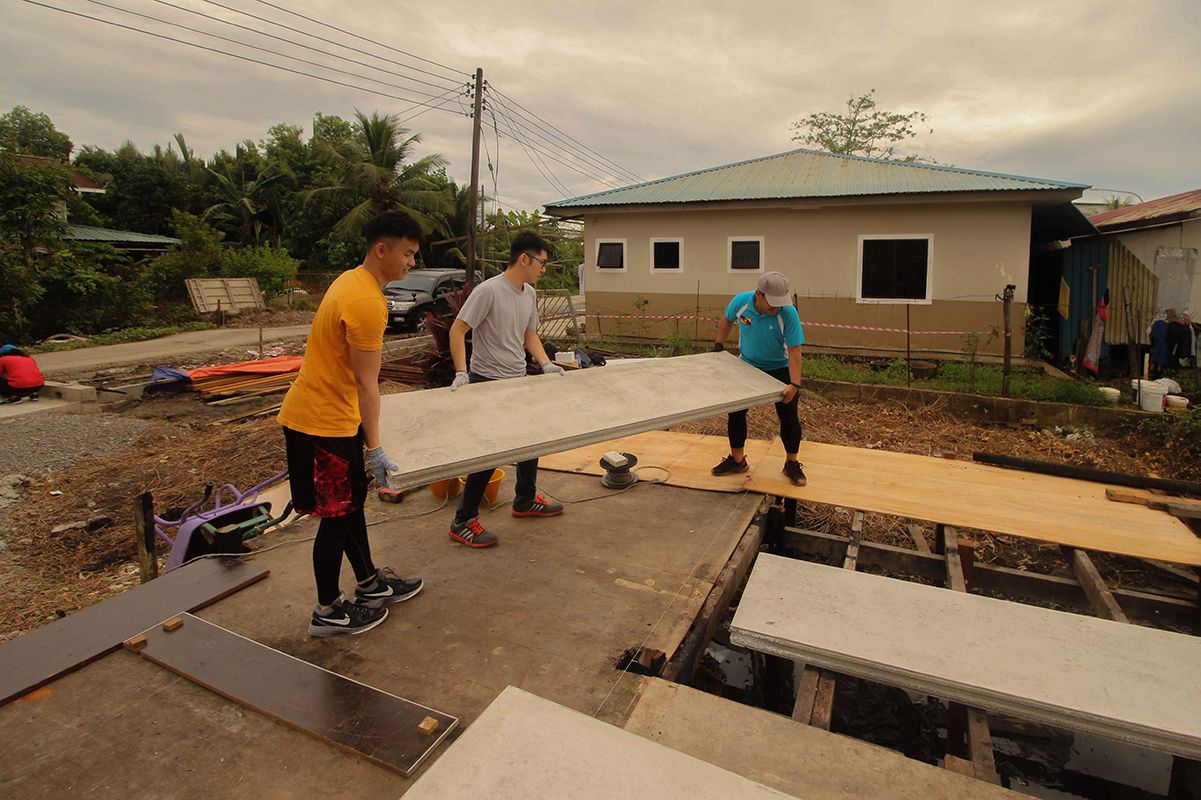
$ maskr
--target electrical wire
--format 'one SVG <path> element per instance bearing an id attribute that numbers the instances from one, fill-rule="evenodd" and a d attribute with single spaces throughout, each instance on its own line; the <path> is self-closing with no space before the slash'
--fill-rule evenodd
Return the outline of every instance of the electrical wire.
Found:
<path id="1" fill-rule="evenodd" d="M 565 196 L 572 196 L 572 192 L 565 187 L 553 174 L 549 167 L 543 162 L 539 164 L 540 159 L 536 159 L 531 153 L 528 140 L 521 136 L 511 118 L 507 115 L 507 110 L 503 105 L 498 103 L 502 116 L 509 127 L 510 135 L 505 136 L 516 141 L 530 161 L 555 192 L 563 192 Z"/>
<path id="2" fill-rule="evenodd" d="M 391 83 L 354 72 L 291 55 L 282 52 L 161 18 L 108 3 L 103 0 L 84 0 L 90 3 L 119 12 L 226 42 L 253 50 L 292 60 L 300 63 L 408 92 L 412 92 L 432 98 L 436 96 L 426 91 Z M 252 29 L 195 11 L 176 6 L 163 0 L 151 0 L 168 7 L 189 12 L 210 19 L 254 32 Z M 267 34 L 262 35 L 336 58 L 340 57 L 330 53 Z M 370 67 L 371 65 L 349 59 L 345 60 Z"/>
<path id="3" fill-rule="evenodd" d="M 543 119 L 498 89 L 493 89 L 500 97 L 510 102 L 523 112 L 532 122 L 545 130 L 549 129 L 565 137 L 579 147 L 585 150 L 610 165 L 612 169 L 618 170 L 618 174 L 639 183 L 645 181 L 641 177 L 588 147 L 578 140 Z"/>
<path id="4" fill-rule="evenodd" d="M 669 469 L 655 465 L 641 465 L 630 470 L 636 475 L 641 469 L 654 469 L 667 473 L 662 479 L 650 480 L 641 479 L 627 486 L 611 490 L 605 493 L 579 499 L 566 499 L 558 497 L 541 487 L 538 488 L 544 495 L 565 504 L 577 504 L 615 496 L 642 484 L 654 485 L 667 483 L 670 479 L 672 473 Z"/>
<path id="5" fill-rule="evenodd" d="M 281 71 L 300 76 L 306 77 L 347 88 L 412 104 L 399 113 L 403 113 L 422 106 L 429 106 L 429 103 L 351 84 L 331 78 L 320 76 L 278 64 L 227 51 L 118 22 L 55 6 L 35 0 L 21 0 L 21 2 L 83 19 L 91 22 L 95 22 L 206 51 L 223 55 L 243 61 L 269 67 Z"/>
<path id="6" fill-rule="evenodd" d="M 436 512 L 442 509 L 447 505 L 449 498 L 443 498 L 442 503 L 436 507 L 425 511 L 412 514 L 402 515 L 394 515 L 377 520 L 372 521 L 367 523 L 367 527 L 370 527 L 392 521 L 419 518 Z"/>

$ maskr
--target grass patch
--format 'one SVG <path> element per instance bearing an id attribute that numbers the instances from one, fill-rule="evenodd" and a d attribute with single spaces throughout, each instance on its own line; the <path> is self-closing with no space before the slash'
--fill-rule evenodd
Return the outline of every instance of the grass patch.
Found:
<path id="1" fill-rule="evenodd" d="M 89 337 L 85 339 L 43 344 L 28 349 L 34 353 L 45 353 L 79 349 L 94 346 L 129 343 L 148 340 L 185 332 L 214 329 L 216 325 L 205 322 L 189 322 L 171 326 L 143 327 L 131 328 L 108 332 Z"/>

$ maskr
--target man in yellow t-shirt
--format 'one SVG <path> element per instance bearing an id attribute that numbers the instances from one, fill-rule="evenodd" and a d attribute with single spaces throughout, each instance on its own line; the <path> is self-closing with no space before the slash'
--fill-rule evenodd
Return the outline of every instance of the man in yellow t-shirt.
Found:
<path id="1" fill-rule="evenodd" d="M 388 486 L 388 470 L 397 468 L 381 447 L 379 430 L 380 400 L 378 380 L 383 338 L 387 323 L 387 305 L 381 289 L 389 282 L 403 278 L 413 266 L 424 234 L 419 225 L 408 213 L 386 210 L 366 225 L 367 252 L 362 265 L 341 274 L 328 288 L 315 316 L 300 373 L 287 393 L 278 417 L 284 431 L 294 509 L 321 519 L 312 551 L 318 602 L 307 629 L 312 636 L 361 633 L 379 624 L 387 615 L 387 605 L 409 599 L 422 589 L 421 579 L 404 580 L 387 567 L 377 570 L 371 558 L 363 507 L 368 483 L 363 460 L 364 445 L 372 474 L 381 486 Z M 358 582 L 352 600 L 347 600 L 339 588 L 339 576 L 343 555 L 349 560 Z"/>

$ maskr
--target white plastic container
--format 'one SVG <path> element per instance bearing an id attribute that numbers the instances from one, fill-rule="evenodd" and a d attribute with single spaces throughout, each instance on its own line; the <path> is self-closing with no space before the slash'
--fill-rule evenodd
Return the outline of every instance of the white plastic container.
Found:
<path id="1" fill-rule="evenodd" d="M 1168 392 L 1163 387 L 1148 381 L 1142 381 L 1141 391 L 1138 401 L 1141 409 L 1150 412 L 1159 413 L 1164 410 L 1165 398 Z M 1140 391 L 1136 387 L 1136 392 Z"/>
<path id="2" fill-rule="evenodd" d="M 1121 394 L 1120 390 L 1110 387 L 1099 387 L 1099 390 L 1110 404 L 1118 404 Z"/>
<path id="3" fill-rule="evenodd" d="M 1178 411 L 1187 409 L 1190 400 L 1186 397 L 1168 394 L 1165 398 L 1166 410 Z"/>
<path id="4" fill-rule="evenodd" d="M 574 351 L 557 351 L 554 358 L 555 363 L 562 364 L 574 365 L 577 363 L 575 353 Z"/>

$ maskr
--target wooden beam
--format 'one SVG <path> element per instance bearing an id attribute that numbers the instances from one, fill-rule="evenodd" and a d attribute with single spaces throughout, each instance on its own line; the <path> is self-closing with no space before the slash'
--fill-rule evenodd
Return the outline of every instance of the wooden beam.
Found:
<path id="1" fill-rule="evenodd" d="M 906 525 L 907 529 L 910 535 L 913 540 L 918 552 L 929 554 L 931 550 L 920 525 L 911 522 Z"/>
<path id="2" fill-rule="evenodd" d="M 988 717 L 985 711 L 972 708 L 967 708 L 967 723 L 969 754 L 973 763 L 976 777 L 981 780 L 1000 785 L 1000 779 L 997 773 L 994 753 Z"/>
<path id="3" fill-rule="evenodd" d="M 848 569 L 853 571 L 857 568 L 857 564 L 864 520 L 864 514 L 860 511 L 855 511 L 852 524 L 852 533 L 846 549 L 843 565 L 844 569 Z"/>
<path id="4" fill-rule="evenodd" d="M 144 584 L 158 577 L 155 523 L 153 509 L 153 497 L 149 491 L 137 496 L 134 501 L 134 523 L 139 566 L 140 582 Z"/>
<path id="5" fill-rule="evenodd" d="M 817 693 L 820 675 L 818 670 L 803 665 L 797 680 L 797 696 L 792 715 L 793 720 L 809 725 L 812 717 L 813 708 Z"/>
<path id="6" fill-rule="evenodd" d="M 1079 549 L 1071 549 L 1072 566 L 1077 580 L 1098 616 L 1120 622 L 1130 621 L 1121 608 L 1086 552 Z"/>

